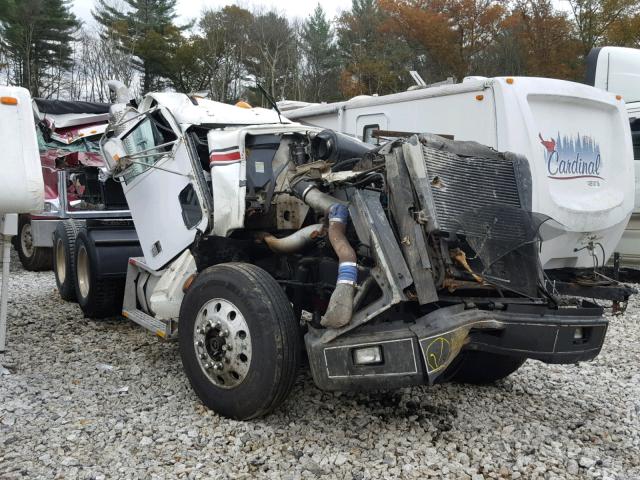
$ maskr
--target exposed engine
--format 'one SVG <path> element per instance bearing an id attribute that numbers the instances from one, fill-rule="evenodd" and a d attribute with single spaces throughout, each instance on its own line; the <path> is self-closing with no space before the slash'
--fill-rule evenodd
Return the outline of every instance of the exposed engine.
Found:
<path id="1" fill-rule="evenodd" d="M 285 286 L 297 312 L 312 312 L 312 327 L 351 328 L 364 320 L 352 321 L 357 310 L 367 318 L 391 309 L 397 312 L 413 310 L 412 315 L 435 308 L 434 302 L 459 302 L 464 298 L 491 309 L 512 298 L 525 298 L 545 302 L 551 297 L 544 291 L 537 253 L 540 225 L 549 219 L 531 213 L 531 177 L 526 160 L 513 154 L 501 154 L 472 142 L 454 142 L 426 134 L 375 148 L 333 131 L 292 131 L 291 126 L 284 133 L 247 132 L 245 138 L 246 178 L 243 183 L 239 147 L 223 146 L 227 137 L 241 145 L 236 134 L 212 130 L 208 133 L 213 197 L 216 208 L 234 195 L 229 189 L 239 185 L 245 188 L 244 209 L 234 218 L 229 210 L 218 213 L 214 227 L 215 236 L 202 238 L 193 251 L 200 268 L 230 260 L 250 261 L 266 269 Z"/>

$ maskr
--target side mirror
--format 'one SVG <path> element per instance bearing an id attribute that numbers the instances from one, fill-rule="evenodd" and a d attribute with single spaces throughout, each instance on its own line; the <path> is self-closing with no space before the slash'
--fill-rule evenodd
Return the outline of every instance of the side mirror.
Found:
<path id="1" fill-rule="evenodd" d="M 112 173 L 121 169 L 120 161 L 127 155 L 123 142 L 119 137 L 111 137 L 101 144 L 102 155 L 106 163 L 109 173 Z"/>

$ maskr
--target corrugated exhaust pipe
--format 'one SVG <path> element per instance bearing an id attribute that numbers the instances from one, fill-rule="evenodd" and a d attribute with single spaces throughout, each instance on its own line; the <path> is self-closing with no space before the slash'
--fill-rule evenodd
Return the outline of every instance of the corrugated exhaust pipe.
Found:
<path id="1" fill-rule="evenodd" d="M 340 328 L 346 325 L 351 321 L 353 310 L 353 302 L 357 277 L 356 253 L 348 241 L 345 234 L 349 216 L 348 208 L 340 203 L 334 203 L 329 209 L 329 223 L 328 234 L 330 242 L 339 259 L 339 268 L 336 286 L 332 294 L 325 314 L 321 320 L 321 325 L 330 328 Z"/>
<path id="2" fill-rule="evenodd" d="M 258 240 L 264 242 L 273 252 L 278 253 L 289 254 L 297 252 L 301 250 L 306 246 L 312 243 L 324 234 L 324 224 L 314 224 L 303 228 L 286 237 L 279 238 L 269 233 L 263 232 L 257 235 Z"/>

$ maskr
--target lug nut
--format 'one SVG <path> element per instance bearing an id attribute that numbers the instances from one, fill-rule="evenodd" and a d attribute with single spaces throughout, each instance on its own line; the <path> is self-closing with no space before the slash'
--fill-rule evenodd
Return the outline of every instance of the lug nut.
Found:
<path id="1" fill-rule="evenodd" d="M 201 340 L 200 339 L 197 343 L 197 346 L 202 347 L 204 346 L 204 342 Z"/>
<path id="2" fill-rule="evenodd" d="M 228 330 L 221 330 L 219 334 L 220 337 L 228 337 L 229 333 Z"/>
<path id="3" fill-rule="evenodd" d="M 214 369 L 219 371 L 223 369 L 223 364 L 220 362 L 216 362 L 213 366 Z"/>
<path id="4" fill-rule="evenodd" d="M 226 344 L 222 346 L 223 351 L 231 351 L 232 349 L 231 345 Z"/>

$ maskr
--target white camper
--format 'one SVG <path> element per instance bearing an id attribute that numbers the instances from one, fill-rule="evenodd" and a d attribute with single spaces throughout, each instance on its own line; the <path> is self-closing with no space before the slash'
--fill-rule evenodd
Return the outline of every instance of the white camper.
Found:
<path id="1" fill-rule="evenodd" d="M 543 243 L 541 259 L 545 269 L 590 268 L 604 264 L 614 251 L 630 218 L 634 202 L 634 184 L 632 144 L 624 102 L 614 95 L 586 85 L 553 79 L 517 77 L 492 78 L 472 77 L 462 83 L 422 89 L 381 96 L 360 96 L 344 102 L 311 105 L 285 112 L 288 119 L 311 125 L 335 129 L 372 143 L 376 142 L 376 131 L 392 136 L 415 132 L 429 132 L 457 140 L 472 140 L 501 151 L 509 151 L 523 155 L 528 159 L 533 178 L 533 211 L 553 218 L 563 226 L 563 234 Z"/>
<path id="2" fill-rule="evenodd" d="M 8 292 L 10 237 L 16 233 L 17 225 L 17 213 L 24 213 L 42 210 L 44 189 L 30 95 L 25 88 L 0 86 L 0 144 L 3 148 L 3 153 L 0 158 L 0 233 L 3 239 L 2 262 L 2 287 L 0 291 L 0 351 L 4 351 L 6 336 L 6 323 Z"/>
<path id="3" fill-rule="evenodd" d="M 620 95 L 625 102 L 630 124 L 634 155 L 635 175 L 635 209 L 628 225 L 616 250 L 620 253 L 623 264 L 640 265 L 640 259 L 640 50 L 636 49 L 620 47 L 603 47 L 593 49 L 587 57 L 587 83 L 601 89 Z"/>

